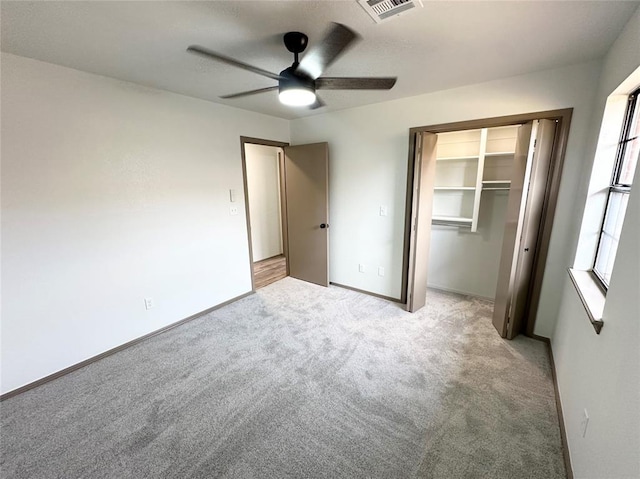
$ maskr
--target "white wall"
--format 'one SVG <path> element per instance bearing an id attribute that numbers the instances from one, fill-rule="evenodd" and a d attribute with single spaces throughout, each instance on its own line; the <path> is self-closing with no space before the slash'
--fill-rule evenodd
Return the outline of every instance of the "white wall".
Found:
<path id="1" fill-rule="evenodd" d="M 434 225 L 432 231 L 428 269 L 429 267 L 428 286 L 445 290 L 478 296 L 493 300 L 495 299 L 506 214 L 508 192 L 496 191 L 482 191 L 477 232 L 473 233 L 469 229 Z"/>
<path id="2" fill-rule="evenodd" d="M 623 229 L 603 315 L 604 326 L 600 335 L 596 335 L 573 286 L 565 275 L 560 312 L 552 340 L 559 386 L 575 479 L 598 478 L 640 478 L 640 191 L 637 170 Z M 596 108 L 589 137 L 598 138 L 602 115 L 607 97 L 640 65 L 640 8 L 634 15 L 605 58 L 597 95 L 595 99 Z M 595 155 L 595 142 L 590 142 L 590 147 L 585 156 L 585 165 L 581 176 L 569 242 L 575 251 L 582 212 L 588 192 L 593 159 Z M 582 437 L 580 423 L 582 411 L 587 408 L 590 420 L 586 437 Z"/>
<path id="3" fill-rule="evenodd" d="M 251 144 L 245 144 L 245 157 L 247 176 L 247 185 L 251 226 L 252 249 L 253 261 L 258 261 L 278 255 L 283 253 L 280 199 L 280 184 L 278 154 L 278 148 L 270 146 Z"/>
<path id="4" fill-rule="evenodd" d="M 570 264 L 571 248 L 566 236 L 573 222 L 575 192 L 584 160 L 585 145 L 600 68 L 600 62 L 592 62 L 443 91 L 291 121 L 291 137 L 294 144 L 326 141 L 330 143 L 331 281 L 396 298 L 400 298 L 409 131 L 411 127 L 573 107 L 574 112 L 548 258 L 535 332 L 548 338 L 553 330 L 567 268 Z M 378 215 L 380 205 L 388 206 L 388 217 Z M 370 266 L 365 274 L 357 272 L 359 262 Z M 377 266 L 384 266 L 387 274 L 383 277 L 377 276 Z"/>
<path id="5" fill-rule="evenodd" d="M 11 390 L 249 291 L 251 286 L 244 205 L 240 194 L 240 215 L 229 215 L 229 189 L 243 190 L 240 145 L 240 135 L 289 141 L 289 126 L 287 121 L 2 53 L 2 113 L 2 393 Z M 142 298 L 153 297 L 156 307 L 146 312 Z"/>

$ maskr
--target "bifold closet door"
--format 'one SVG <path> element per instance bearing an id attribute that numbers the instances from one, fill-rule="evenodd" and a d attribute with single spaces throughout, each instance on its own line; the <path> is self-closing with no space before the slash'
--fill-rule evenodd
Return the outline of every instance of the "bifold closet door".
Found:
<path id="1" fill-rule="evenodd" d="M 423 307 L 426 303 L 428 263 L 431 234 L 432 211 L 433 203 L 436 160 L 437 134 L 425 132 L 418 132 L 415 139 L 414 156 L 414 173 L 412 201 L 412 210 L 407 291 L 407 311 L 414 312 Z"/>
<path id="2" fill-rule="evenodd" d="M 505 224 L 494 307 L 493 324 L 501 337 L 507 337 L 507 333 L 513 293 L 517 258 L 517 248 L 522 230 L 521 223 L 524 217 L 524 209 L 523 192 L 526 181 L 528 185 L 527 165 L 531 150 L 532 155 L 533 145 L 531 140 L 533 125 L 532 121 L 519 126 L 517 137 L 513 163 L 511 173 L 511 181 L 508 200 Z"/>
<path id="3" fill-rule="evenodd" d="M 516 146 L 516 156 L 520 153 L 520 157 L 515 159 L 514 172 L 507 213 L 507 222 L 500 266 L 497 292 L 493 320 L 494 325 L 502 337 L 512 339 L 520 333 L 526 323 L 535 263 L 539 247 L 539 239 L 542 223 L 552 155 L 557 123 L 553 120 L 540 120 L 536 122 L 534 147 L 524 131 L 522 139 L 518 136 L 518 143 L 526 141 L 527 147 L 525 152 L 524 143 Z M 513 192 L 514 180 L 522 187 Z M 530 164 L 526 163 L 529 158 Z"/>
<path id="4" fill-rule="evenodd" d="M 538 253 L 540 232 L 542 228 L 542 224 L 545 200 L 557 123 L 555 120 L 539 120 L 536 136 L 535 149 L 531 171 L 521 237 L 519 245 L 511 308 L 511 317 L 507 329 L 507 338 L 511 339 L 521 332 L 528 319 L 527 315 L 530 310 L 529 303 L 535 263 Z"/>

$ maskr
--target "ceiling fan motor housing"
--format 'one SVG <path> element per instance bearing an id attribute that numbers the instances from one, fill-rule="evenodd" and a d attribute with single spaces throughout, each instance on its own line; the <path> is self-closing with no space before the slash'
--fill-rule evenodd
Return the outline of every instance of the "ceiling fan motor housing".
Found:
<path id="1" fill-rule="evenodd" d="M 315 93 L 315 82 L 312 78 L 300 73 L 296 73 L 292 66 L 280 72 L 279 89 L 279 93 L 285 90 L 298 89 L 303 89 L 311 91 Z"/>

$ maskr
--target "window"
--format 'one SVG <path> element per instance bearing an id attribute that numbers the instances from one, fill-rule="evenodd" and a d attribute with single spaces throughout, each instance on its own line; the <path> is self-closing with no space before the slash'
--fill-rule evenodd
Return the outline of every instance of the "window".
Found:
<path id="1" fill-rule="evenodd" d="M 599 237 L 598 245 L 592 270 L 604 288 L 608 288 L 613 268 L 634 174 L 640 153 L 640 88 L 629 96 L 620 139 L 617 148 L 615 165 L 609 190 L 605 212 Z"/>

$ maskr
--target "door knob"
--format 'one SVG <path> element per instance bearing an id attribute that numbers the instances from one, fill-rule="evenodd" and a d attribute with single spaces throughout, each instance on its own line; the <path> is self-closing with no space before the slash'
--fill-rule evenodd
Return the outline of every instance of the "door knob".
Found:
<path id="1" fill-rule="evenodd" d="M 320 223 L 320 228 L 323 229 L 328 228 L 329 226 L 329 224 L 322 223 L 321 225 Z"/>

